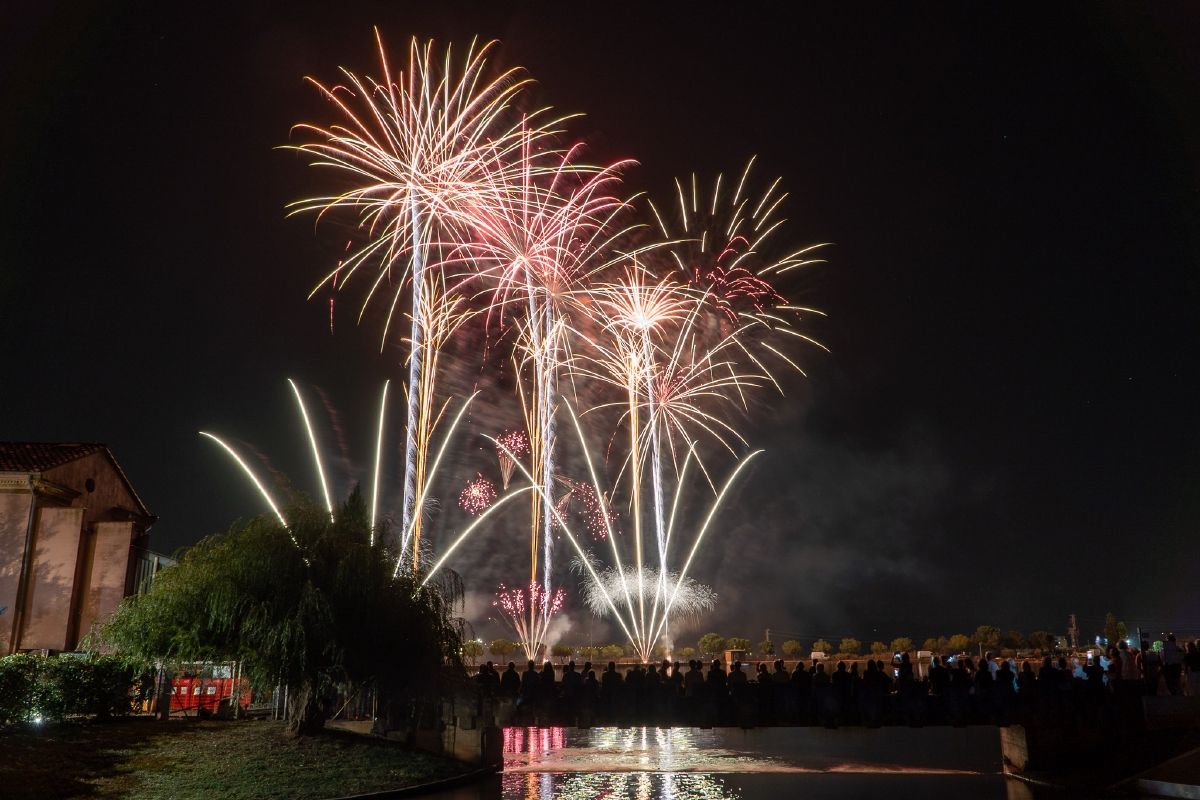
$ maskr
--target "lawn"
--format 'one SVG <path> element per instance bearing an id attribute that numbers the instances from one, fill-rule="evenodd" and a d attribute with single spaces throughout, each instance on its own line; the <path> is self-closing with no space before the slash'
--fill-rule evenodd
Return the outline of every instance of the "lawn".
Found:
<path id="1" fill-rule="evenodd" d="M 0 733 L 0 795 L 7 799 L 88 797 L 138 800 L 183 800 L 217 798 L 248 800 L 327 798 L 400 787 L 450 777 L 469 770 L 459 762 L 406 749 L 394 743 L 336 730 L 300 739 L 287 736 L 282 723 L 265 721 L 222 721 L 129 719 L 105 723 L 65 724 L 36 729 Z"/>

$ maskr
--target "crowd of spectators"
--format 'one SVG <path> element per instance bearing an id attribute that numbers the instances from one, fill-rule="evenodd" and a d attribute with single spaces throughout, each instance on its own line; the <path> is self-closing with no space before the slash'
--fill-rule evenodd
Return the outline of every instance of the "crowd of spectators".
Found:
<path id="1" fill-rule="evenodd" d="M 847 662 L 799 661 L 790 671 L 783 660 L 754 665 L 734 662 L 728 671 L 719 659 L 706 666 L 699 661 L 623 666 L 610 661 L 604 669 L 587 661 L 580 669 L 573 660 L 559 670 L 549 661 L 539 670 L 531 660 L 521 672 L 512 661 L 501 674 L 490 662 L 481 667 L 475 679 L 484 695 L 515 702 L 513 724 L 642 724 L 707 726 L 718 725 L 863 725 L 871 727 L 887 724 L 1038 724 L 1049 725 L 1130 721 L 1140 713 L 1142 696 L 1160 694 L 1200 696 L 1200 642 L 1189 642 L 1183 648 L 1169 635 L 1161 650 L 1152 650 L 1145 641 L 1136 650 L 1123 642 L 1103 653 L 1083 657 L 1045 656 L 1038 660 L 994 657 L 933 657 L 926 670 L 916 670 L 907 653 L 888 663 L 878 660 Z"/>

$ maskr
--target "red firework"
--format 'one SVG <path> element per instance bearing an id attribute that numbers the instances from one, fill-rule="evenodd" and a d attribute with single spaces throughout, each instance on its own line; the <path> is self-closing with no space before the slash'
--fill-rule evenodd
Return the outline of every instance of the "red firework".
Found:
<path id="1" fill-rule="evenodd" d="M 478 515 L 492 505 L 498 495 L 494 485 L 482 476 L 478 476 L 467 484 L 460 494 L 459 504 L 464 510 L 473 515 Z"/>

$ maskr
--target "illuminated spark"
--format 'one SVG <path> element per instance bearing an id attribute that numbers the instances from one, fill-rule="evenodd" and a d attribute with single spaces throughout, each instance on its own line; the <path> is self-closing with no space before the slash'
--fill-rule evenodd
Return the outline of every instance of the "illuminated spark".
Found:
<path id="1" fill-rule="evenodd" d="M 531 168 L 521 149 L 554 134 L 562 121 L 549 119 L 544 110 L 520 116 L 511 107 L 528 82 L 516 68 L 488 81 L 488 59 L 495 42 L 469 47 L 458 70 L 447 47 L 444 59 L 436 55 L 432 44 L 411 40 L 407 67 L 393 77 L 382 39 L 376 30 L 380 79 L 341 69 L 344 84 L 329 86 L 309 79 L 335 108 L 341 121 L 328 126 L 300 124 L 295 129 L 310 140 L 291 147 L 310 157 L 313 165 L 332 168 L 350 179 L 351 187 L 339 194 L 315 197 L 291 204 L 291 213 L 314 212 L 319 220 L 332 211 L 342 211 L 354 217 L 367 242 L 346 257 L 312 292 L 339 278 L 343 289 L 364 265 L 378 270 L 363 301 L 363 313 L 381 286 L 394 286 L 380 344 L 386 343 L 388 328 L 406 284 L 410 289 L 409 372 L 401 546 L 412 545 L 412 569 L 419 569 L 422 496 L 428 478 L 424 462 L 434 431 L 437 354 L 450 334 L 469 316 L 454 298 L 461 288 L 438 269 L 440 249 L 474 237 L 478 213 L 495 187 L 510 185 Z"/>
<path id="2" fill-rule="evenodd" d="M 498 439 L 502 446 L 497 448 L 497 457 L 499 465 L 503 489 L 507 489 L 515 467 L 514 458 L 520 459 L 529 454 L 530 450 L 528 438 L 524 432 L 519 430 L 510 430 L 501 434 Z"/>
<path id="3" fill-rule="evenodd" d="M 512 629 L 528 660 L 535 660 L 544 655 L 547 634 L 551 618 L 562 609 L 565 602 L 565 591 L 560 588 L 548 593 L 538 581 L 532 581 L 527 588 L 508 588 L 503 583 L 499 586 L 493 605 Z"/>
<path id="4" fill-rule="evenodd" d="M 479 475 L 467 484 L 460 494 L 459 499 L 459 506 L 472 515 L 477 515 L 489 507 L 495 500 L 497 496 L 496 488 L 491 482 Z"/>
<path id="5" fill-rule="evenodd" d="M 271 510 L 276 516 L 284 527 L 287 527 L 287 523 L 271 495 L 260 481 L 253 471 L 233 448 L 215 435 L 201 430 L 200 435 L 209 438 L 220 446 L 231 456 L 257 489 Z"/>
<path id="6" fill-rule="evenodd" d="M 681 582 L 677 573 L 668 572 L 661 576 L 654 566 L 645 566 L 642 571 L 643 579 L 640 584 L 634 573 L 609 568 L 599 571 L 600 583 L 591 582 L 584 591 L 584 603 L 595 615 L 602 616 L 609 610 L 605 595 L 616 598 L 617 606 L 626 612 L 630 611 L 629 598 L 635 598 L 640 591 L 646 595 L 645 603 L 652 603 L 656 594 L 676 597 L 671 609 L 671 618 L 694 618 L 714 608 L 717 596 L 712 588 L 687 577 Z"/>

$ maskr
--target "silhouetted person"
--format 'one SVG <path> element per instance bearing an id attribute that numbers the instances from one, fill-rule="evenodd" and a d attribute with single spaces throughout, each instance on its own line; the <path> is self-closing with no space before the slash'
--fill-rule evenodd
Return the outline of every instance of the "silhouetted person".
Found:
<path id="1" fill-rule="evenodd" d="M 507 697 L 515 698 L 519 693 L 521 685 L 521 679 L 514 662 L 509 662 L 507 668 L 501 677 L 500 682 L 500 686 L 501 694 Z"/>
<path id="2" fill-rule="evenodd" d="M 948 687 L 950 679 L 949 672 L 941 662 L 940 656 L 933 656 L 931 663 L 929 678 L 930 690 L 933 695 L 938 696 L 944 695 Z"/>
<path id="3" fill-rule="evenodd" d="M 1187 643 L 1183 659 L 1185 678 L 1185 684 L 1188 696 L 1200 697 L 1200 640 Z"/>
<path id="4" fill-rule="evenodd" d="M 807 669 L 803 660 L 799 660 L 791 676 L 791 680 L 794 696 L 796 720 L 802 722 L 807 722 L 811 716 L 812 702 L 812 674 Z"/>
<path id="5" fill-rule="evenodd" d="M 996 723 L 1001 726 L 1008 726 L 1012 711 L 1015 705 L 1015 677 L 1008 661 L 1004 661 L 999 665 L 994 677 L 994 684 L 992 688 L 993 705 Z"/>
<path id="6" fill-rule="evenodd" d="M 837 727 L 838 703 L 830 675 L 826 673 L 824 663 L 816 663 L 813 678 L 813 692 L 818 720 L 827 727 Z"/>
<path id="7" fill-rule="evenodd" d="M 521 677 L 520 700 L 520 705 L 527 705 L 536 702 L 540 685 L 540 677 L 538 673 L 534 662 L 531 660 L 527 662 L 527 668 Z"/>

